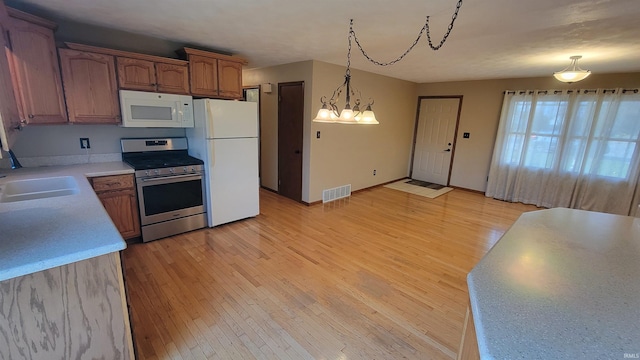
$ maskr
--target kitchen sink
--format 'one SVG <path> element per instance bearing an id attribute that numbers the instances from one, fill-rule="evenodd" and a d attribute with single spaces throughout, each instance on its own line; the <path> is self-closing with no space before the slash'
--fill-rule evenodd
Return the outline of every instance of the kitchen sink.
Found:
<path id="1" fill-rule="evenodd" d="M 78 185 L 73 176 L 62 176 L 60 177 L 54 177 L 34 179 L 19 180 L 6 183 L 2 188 L 2 192 L 0 196 L 0 202 L 12 202 L 37 199 L 56 197 L 75 194 L 79 193 Z"/>

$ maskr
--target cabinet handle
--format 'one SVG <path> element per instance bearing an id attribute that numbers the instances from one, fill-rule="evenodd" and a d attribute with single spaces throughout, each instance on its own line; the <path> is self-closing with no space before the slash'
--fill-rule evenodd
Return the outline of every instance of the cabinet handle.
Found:
<path id="1" fill-rule="evenodd" d="M 20 120 L 19 124 L 14 127 L 13 129 L 16 130 L 21 131 L 26 123 L 25 119 L 20 119 Z"/>

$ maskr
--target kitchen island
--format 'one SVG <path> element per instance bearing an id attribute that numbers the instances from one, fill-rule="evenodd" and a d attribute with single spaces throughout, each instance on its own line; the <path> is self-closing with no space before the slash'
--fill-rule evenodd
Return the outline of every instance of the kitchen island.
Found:
<path id="1" fill-rule="evenodd" d="M 470 301 L 480 357 L 486 359 L 611 359 L 639 358 L 640 350 L 640 219 L 630 217 L 567 209 L 558 208 L 524 213 L 470 273 L 468 279 Z"/>
<path id="2" fill-rule="evenodd" d="M 54 359 L 85 358 L 133 359 L 132 342 L 119 253 L 126 245 L 89 183 L 87 177 L 133 173 L 132 169 L 120 162 L 65 166 L 0 170 L 0 193 L 0 358 Z M 37 194 L 32 199 L 8 196 L 8 189 L 22 181 L 42 178 L 66 178 L 73 185 L 72 194 L 39 198 Z"/>

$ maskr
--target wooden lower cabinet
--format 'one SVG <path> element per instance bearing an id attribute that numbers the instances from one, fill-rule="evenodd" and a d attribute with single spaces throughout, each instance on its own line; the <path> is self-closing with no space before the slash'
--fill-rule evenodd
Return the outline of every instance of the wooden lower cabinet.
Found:
<path id="1" fill-rule="evenodd" d="M 133 345 L 119 252 L 115 252 L 0 282 L 0 335 L 0 359 L 119 359 L 123 360 L 134 359 Z"/>
<path id="2" fill-rule="evenodd" d="M 459 349 L 458 353 L 457 360 L 479 360 L 480 356 L 479 351 L 472 311 L 471 310 L 470 304 L 469 304 L 466 311 L 465 320 L 463 327 L 463 332 Z"/>
<path id="3" fill-rule="evenodd" d="M 141 231 L 139 217 L 136 191 L 134 178 L 132 174 L 118 175 L 91 178 L 93 188 L 108 214 L 124 239 L 129 239 L 137 237 L 141 235 Z"/>

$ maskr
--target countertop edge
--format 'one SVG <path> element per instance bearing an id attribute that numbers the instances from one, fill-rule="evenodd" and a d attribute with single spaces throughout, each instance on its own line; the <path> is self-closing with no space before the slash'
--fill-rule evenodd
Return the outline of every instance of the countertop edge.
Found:
<path id="1" fill-rule="evenodd" d="M 5 232 L 4 244 L 0 245 L 0 282 L 123 250 L 127 245 L 104 208 L 91 186 L 90 178 L 115 175 L 134 174 L 135 170 L 122 162 L 114 162 L 42 167 L 36 168 L 24 168 L 1 173 L 7 177 L 0 178 L 0 186 L 12 181 L 60 176 L 74 176 L 80 188 L 80 194 L 67 205 L 68 199 L 58 198 L 51 200 L 29 200 L 15 203 L 0 203 L 0 215 L 5 215 L 4 223 L 0 222 L 0 233 Z M 31 214 L 45 214 L 40 227 L 37 221 L 29 223 Z M 66 217 L 62 216 L 56 219 L 48 209 L 66 211 Z M 47 232 L 42 229 L 62 229 L 59 231 Z M 57 252 L 51 249 L 60 249 Z"/>

